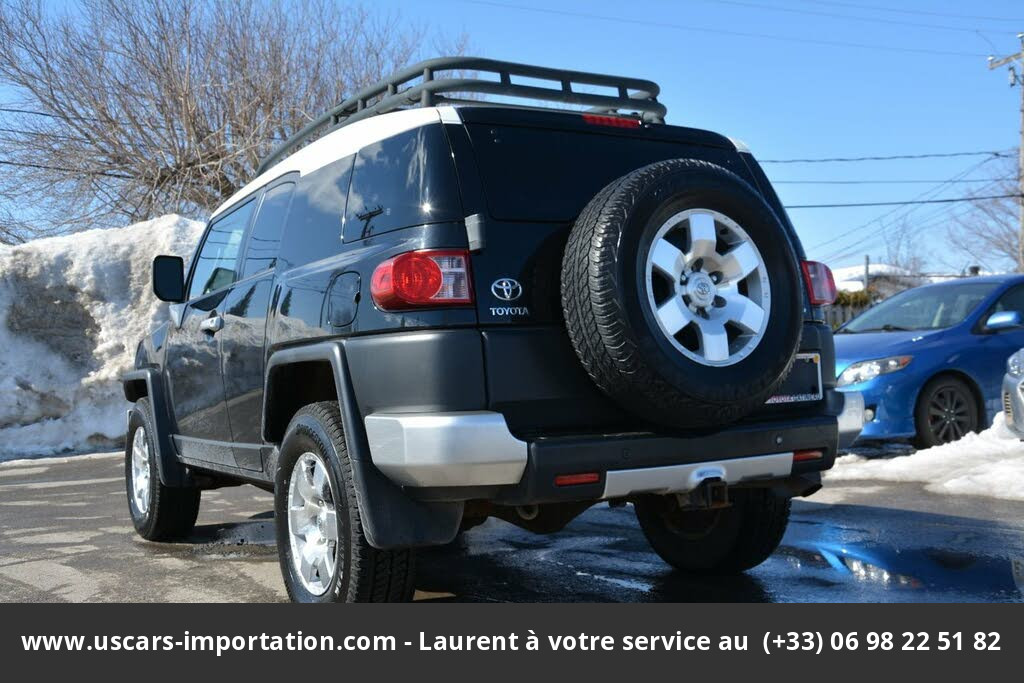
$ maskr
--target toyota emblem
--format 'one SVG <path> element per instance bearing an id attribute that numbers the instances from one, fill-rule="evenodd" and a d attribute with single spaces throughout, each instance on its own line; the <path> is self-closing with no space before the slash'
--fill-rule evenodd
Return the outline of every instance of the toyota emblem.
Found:
<path id="1" fill-rule="evenodd" d="M 520 298 L 522 294 L 522 287 L 519 282 L 511 278 L 500 278 L 491 285 L 492 294 L 498 299 L 504 301 L 514 301 Z"/>

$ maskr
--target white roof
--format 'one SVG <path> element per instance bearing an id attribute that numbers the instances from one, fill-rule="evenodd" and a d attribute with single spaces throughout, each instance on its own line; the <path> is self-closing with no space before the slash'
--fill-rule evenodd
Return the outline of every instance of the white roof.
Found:
<path id="1" fill-rule="evenodd" d="M 211 218 L 217 216 L 236 203 L 279 176 L 296 171 L 303 175 L 313 172 L 337 160 L 356 153 L 363 147 L 412 129 L 433 123 L 461 121 L 453 106 L 408 109 L 366 118 L 338 129 L 287 157 L 248 183 L 214 211 Z"/>

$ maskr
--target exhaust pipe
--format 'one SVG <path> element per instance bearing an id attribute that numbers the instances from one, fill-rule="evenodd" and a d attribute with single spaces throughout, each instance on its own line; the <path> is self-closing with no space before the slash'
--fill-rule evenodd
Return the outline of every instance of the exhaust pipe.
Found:
<path id="1" fill-rule="evenodd" d="M 518 506 L 515 508 L 517 513 L 520 518 L 526 521 L 531 521 L 537 518 L 539 514 L 539 505 L 527 505 L 525 506 Z"/>

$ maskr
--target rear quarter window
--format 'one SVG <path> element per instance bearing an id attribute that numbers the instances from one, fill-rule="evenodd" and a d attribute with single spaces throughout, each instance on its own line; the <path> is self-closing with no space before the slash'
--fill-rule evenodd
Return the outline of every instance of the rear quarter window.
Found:
<path id="1" fill-rule="evenodd" d="M 344 238 L 347 242 L 406 227 L 461 219 L 461 200 L 450 147 L 441 124 L 416 128 L 362 148 L 356 156 L 345 221 Z"/>
<path id="2" fill-rule="evenodd" d="M 349 156 L 327 165 L 300 178 L 295 185 L 280 250 L 279 260 L 281 269 L 293 268 L 329 257 L 341 251 L 346 200 L 355 156 Z"/>

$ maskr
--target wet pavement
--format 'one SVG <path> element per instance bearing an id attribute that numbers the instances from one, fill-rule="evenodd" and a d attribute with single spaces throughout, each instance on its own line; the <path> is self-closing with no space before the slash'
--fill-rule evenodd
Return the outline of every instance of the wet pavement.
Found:
<path id="1" fill-rule="evenodd" d="M 421 551 L 418 558 L 418 600 L 523 601 L 1021 601 L 1024 588 L 1024 503 L 928 493 L 918 485 L 871 482 L 836 482 L 810 499 L 795 502 L 793 517 L 781 548 L 770 560 L 747 574 L 723 578 L 693 578 L 673 571 L 650 551 L 629 508 L 594 507 L 557 535 L 537 536 L 495 519 L 464 534 L 452 545 Z M 151 544 L 136 537 L 127 516 L 120 454 L 0 463 L 0 601 L 284 601 L 285 596 L 273 543 L 272 496 L 249 486 L 204 492 L 198 526 L 187 543 Z"/>

